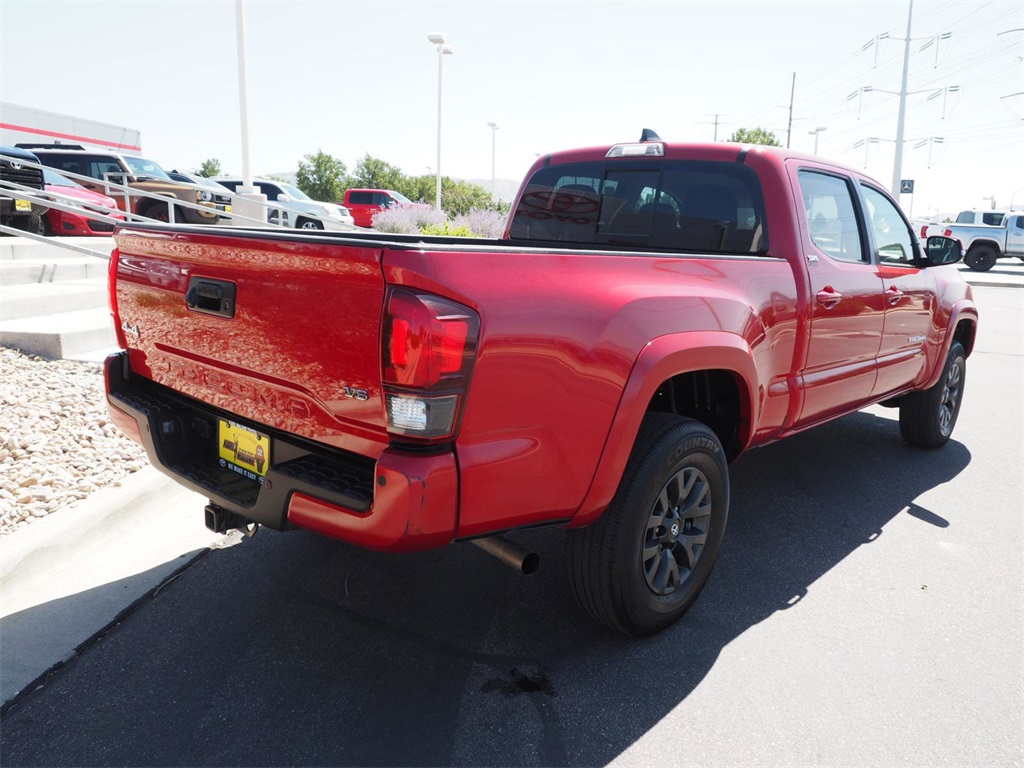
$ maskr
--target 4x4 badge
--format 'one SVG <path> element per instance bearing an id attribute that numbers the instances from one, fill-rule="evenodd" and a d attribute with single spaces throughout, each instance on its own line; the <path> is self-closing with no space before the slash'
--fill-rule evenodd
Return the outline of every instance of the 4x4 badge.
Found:
<path id="1" fill-rule="evenodd" d="M 127 335 L 132 336 L 136 338 L 140 338 L 140 330 L 138 325 L 131 325 L 126 321 L 121 324 L 121 330 Z"/>

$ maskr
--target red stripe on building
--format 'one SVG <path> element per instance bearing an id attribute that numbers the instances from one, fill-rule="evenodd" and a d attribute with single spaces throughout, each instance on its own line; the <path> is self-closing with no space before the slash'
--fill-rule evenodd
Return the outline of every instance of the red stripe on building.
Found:
<path id="1" fill-rule="evenodd" d="M 30 127 L 4 123 L 0 123 L 0 128 L 30 133 L 61 139 L 66 139 L 76 141 L 80 141 L 114 148 L 141 151 L 141 147 L 137 146 L 68 134 Z"/>

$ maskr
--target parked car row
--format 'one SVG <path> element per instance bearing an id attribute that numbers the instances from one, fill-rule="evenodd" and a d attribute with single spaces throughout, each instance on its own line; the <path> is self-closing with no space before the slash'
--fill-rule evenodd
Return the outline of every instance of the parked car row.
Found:
<path id="1" fill-rule="evenodd" d="M 108 235 L 125 215 L 113 211 L 126 212 L 163 222 L 216 225 L 231 222 L 232 200 L 244 182 L 238 177 L 225 176 L 211 179 L 179 170 L 165 171 L 155 160 L 74 144 L 25 143 L 12 148 L 0 148 L 0 181 L 11 181 L 40 190 L 37 196 L 50 192 L 63 207 L 81 208 L 81 215 L 0 193 L 0 221 L 30 232 L 51 235 Z M 268 224 L 299 229 L 344 231 L 373 227 L 373 215 L 393 207 L 429 207 L 413 202 L 397 191 L 384 189 L 348 189 L 341 204 L 313 200 L 294 185 L 282 181 L 262 178 L 253 180 L 254 189 L 268 198 Z M 111 210 L 111 219 L 103 222 L 85 213 L 99 214 L 95 207 Z M 48 166 L 46 174 L 23 165 L 25 161 Z M 62 174 L 72 174 L 79 180 L 75 181 Z"/>

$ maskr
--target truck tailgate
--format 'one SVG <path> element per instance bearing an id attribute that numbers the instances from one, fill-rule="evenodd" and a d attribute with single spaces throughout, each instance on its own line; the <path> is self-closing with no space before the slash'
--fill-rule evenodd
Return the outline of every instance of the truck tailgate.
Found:
<path id="1" fill-rule="evenodd" d="M 244 419 L 376 459 L 387 445 L 380 381 L 380 326 L 385 287 L 380 264 L 382 251 L 379 244 L 329 241 L 303 235 L 263 237 L 248 230 L 238 237 L 231 233 L 139 232 L 126 228 L 115 236 L 120 255 L 116 270 L 116 322 L 130 357 L 131 371 Z"/>

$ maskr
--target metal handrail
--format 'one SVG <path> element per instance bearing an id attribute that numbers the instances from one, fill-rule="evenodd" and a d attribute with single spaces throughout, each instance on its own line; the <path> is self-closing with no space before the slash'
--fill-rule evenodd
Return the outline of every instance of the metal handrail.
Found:
<path id="1" fill-rule="evenodd" d="M 273 224 L 232 212 L 221 211 L 214 208 L 184 201 L 165 195 L 138 189 L 111 181 L 107 178 L 101 179 L 55 168 L 28 160 L 20 160 L 22 166 L 44 170 L 52 170 L 68 178 L 93 183 L 102 183 L 110 198 L 109 189 L 115 189 L 123 193 L 121 196 L 128 206 L 128 197 L 145 197 L 167 203 L 170 223 L 175 223 L 173 207 L 179 206 L 208 213 L 214 211 L 219 217 L 248 222 L 252 222 L 262 226 L 279 226 L 286 228 L 283 223 L 284 219 L 281 213 L 295 214 L 269 201 L 246 200 L 262 207 L 280 212 L 278 219 L 282 224 Z M 327 216 L 304 212 L 301 217 L 327 222 L 335 221 Z M 210 191 L 197 185 L 174 181 L 175 185 L 192 188 L 201 191 Z M 157 220 L 131 213 L 132 216 L 151 221 Z M 129 176 L 130 174 L 123 172 L 105 175 Z M 230 190 L 232 198 L 239 195 Z"/>
<path id="2" fill-rule="evenodd" d="M 206 213 L 215 212 L 218 217 L 224 217 L 266 225 L 262 221 L 230 212 L 219 211 L 215 208 L 191 203 L 166 195 L 136 189 L 107 180 L 102 180 L 76 173 L 60 171 L 61 175 L 74 180 L 80 180 L 92 183 L 101 182 L 108 191 L 112 188 L 122 191 L 133 197 L 144 197 L 157 200 L 168 205 L 170 223 L 174 223 L 174 205 L 192 209 Z M 56 170 L 48 166 L 23 159 L 22 166 L 43 169 Z M 147 221 L 156 221 L 158 220 L 128 211 L 121 211 L 136 219 Z M 28 189 L 33 189 L 5 181 L 0 181 L 0 188 L 6 185 Z M 41 190 L 35 190 L 36 195 L 43 194 Z"/>
<path id="3" fill-rule="evenodd" d="M 67 242 L 63 242 L 55 243 L 53 238 L 51 238 L 31 233 L 9 226 L 0 224 L 0 232 L 41 242 L 52 245 L 55 244 L 62 248 L 68 249 L 82 253 L 109 261 L 110 254 L 90 249 Z"/>
<path id="4" fill-rule="evenodd" d="M 6 189 L 18 193 L 19 198 L 26 199 L 48 207 L 55 207 L 61 210 L 68 210 L 58 205 L 51 205 L 50 197 L 56 195 L 64 196 L 63 193 L 45 192 L 18 183 L 0 180 L 0 190 Z M 124 216 L 127 221 L 167 223 L 135 213 L 128 212 L 118 208 L 116 212 Z M 166 201 L 171 205 L 182 205 L 206 212 L 211 211 L 209 207 L 190 204 L 176 199 L 160 195 L 153 195 L 162 201 Z M 261 220 L 238 214 L 218 212 L 218 216 L 231 217 L 238 220 L 266 226 Z M 90 203 L 81 203 L 90 206 L 95 210 L 100 207 Z M 112 220 L 109 216 L 101 220 Z M 111 209 L 103 209 L 109 212 Z"/>
<path id="5" fill-rule="evenodd" d="M 19 199 L 25 199 L 50 208 L 79 215 L 85 214 L 88 218 L 98 221 L 130 221 L 134 220 L 147 221 L 146 217 L 135 214 L 125 212 L 118 208 L 112 209 L 98 205 L 67 194 L 48 190 L 44 192 L 32 187 L 18 183 L 0 180 L 0 191 L 8 191 L 16 194 Z M 67 205 L 61 203 L 59 199 L 66 199 L 74 203 Z M 115 213 L 123 218 L 114 218 Z"/>

